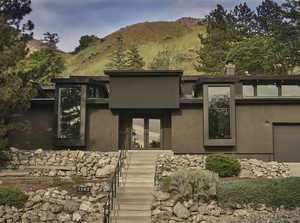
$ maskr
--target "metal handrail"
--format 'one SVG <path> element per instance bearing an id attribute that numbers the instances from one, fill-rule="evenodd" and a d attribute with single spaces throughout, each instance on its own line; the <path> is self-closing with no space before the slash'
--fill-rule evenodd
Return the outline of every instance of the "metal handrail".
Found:
<path id="1" fill-rule="evenodd" d="M 124 165 L 125 160 L 127 157 L 127 148 L 125 145 L 124 149 L 121 149 L 114 173 L 113 174 L 110 185 L 110 189 L 107 195 L 107 200 L 104 206 L 103 205 L 104 210 L 103 219 L 103 223 L 111 223 L 111 214 L 115 204 L 114 205 L 114 200 L 117 196 L 117 190 L 120 185 L 120 179 L 122 176 L 122 168 Z"/>

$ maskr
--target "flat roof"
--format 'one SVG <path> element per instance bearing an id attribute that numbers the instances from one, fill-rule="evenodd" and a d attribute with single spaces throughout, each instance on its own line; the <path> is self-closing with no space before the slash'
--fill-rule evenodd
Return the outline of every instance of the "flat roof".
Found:
<path id="1" fill-rule="evenodd" d="M 133 70 L 135 71 L 129 70 L 105 70 L 104 73 L 105 74 L 109 76 L 182 76 L 183 74 L 183 70 Z"/>

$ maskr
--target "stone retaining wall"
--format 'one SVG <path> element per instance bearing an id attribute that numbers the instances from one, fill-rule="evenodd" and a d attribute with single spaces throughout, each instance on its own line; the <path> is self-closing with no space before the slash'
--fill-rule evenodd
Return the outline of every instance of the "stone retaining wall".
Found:
<path id="1" fill-rule="evenodd" d="M 11 149 L 6 153 L 10 160 L 6 168 L 11 169 L 15 169 L 24 170 L 30 176 L 36 176 L 65 177 L 75 175 L 86 177 L 88 179 L 102 178 L 107 176 L 113 172 L 118 158 L 118 153 L 114 152 L 77 151 L 71 150 L 49 151 L 45 151 L 41 149 L 33 151 L 25 151 L 19 150 L 15 148 L 9 148 Z"/>
<path id="2" fill-rule="evenodd" d="M 271 178 L 286 177 L 290 176 L 290 170 L 287 164 L 283 163 L 273 162 L 265 162 L 260 160 L 252 159 L 240 159 L 241 166 L 241 170 L 240 177 L 254 178 L 255 177 L 262 177 Z M 173 172 L 180 168 L 205 168 L 206 155 L 177 155 L 163 154 L 159 156 L 157 163 L 157 168 L 158 176 L 168 176 Z"/>

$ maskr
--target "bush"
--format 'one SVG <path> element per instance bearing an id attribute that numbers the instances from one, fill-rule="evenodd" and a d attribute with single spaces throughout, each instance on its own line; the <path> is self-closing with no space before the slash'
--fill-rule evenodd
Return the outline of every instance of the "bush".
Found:
<path id="1" fill-rule="evenodd" d="M 192 199 L 197 200 L 202 199 L 207 200 L 211 198 L 216 196 L 216 183 L 219 177 L 213 172 L 200 169 L 181 169 L 176 172 L 172 175 L 168 177 L 163 178 L 160 184 L 163 190 L 174 191 L 179 194 L 181 198 L 186 199 Z"/>
<path id="2" fill-rule="evenodd" d="M 237 204 L 264 204 L 271 207 L 280 207 L 282 204 L 286 208 L 300 207 L 300 178 L 294 177 L 289 178 L 279 179 L 259 179 L 239 180 L 223 182 L 219 182 L 217 186 L 217 198 L 220 204 L 226 205 Z"/>
<path id="3" fill-rule="evenodd" d="M 220 177 L 226 177 L 237 176 L 239 173 L 241 169 L 240 163 L 238 160 L 222 154 L 211 154 L 213 155 L 209 155 L 206 160 L 206 169 L 214 172 L 219 174 Z"/>
<path id="4" fill-rule="evenodd" d="M 24 193 L 24 192 L 17 188 L 13 188 L 3 187 L 1 188 L 0 189 L 0 206 L 3 205 L 14 206 L 18 208 L 22 208 L 28 199 L 29 196 Z"/>
<path id="5" fill-rule="evenodd" d="M 82 184 L 84 181 L 84 177 L 82 176 L 76 175 L 72 175 L 71 177 L 72 181 L 76 184 Z"/>

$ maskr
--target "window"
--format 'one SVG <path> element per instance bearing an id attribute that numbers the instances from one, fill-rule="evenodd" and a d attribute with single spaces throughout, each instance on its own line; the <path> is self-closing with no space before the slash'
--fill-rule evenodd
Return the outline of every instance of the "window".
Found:
<path id="1" fill-rule="evenodd" d="M 275 85 L 271 85 L 272 84 L 268 85 L 257 85 L 257 96 L 263 96 L 268 97 L 279 96 L 279 91 L 277 86 Z"/>
<path id="2" fill-rule="evenodd" d="M 255 92 L 254 87 L 253 85 L 243 85 L 243 95 L 244 97 L 248 97 L 255 96 Z"/>
<path id="3" fill-rule="evenodd" d="M 296 96 L 300 96 L 300 86 L 298 85 L 283 85 L 282 84 L 281 89 L 282 96 L 288 97 L 292 96 L 290 97 Z"/>
<path id="4" fill-rule="evenodd" d="M 204 141 L 205 145 L 210 146 L 233 146 L 235 143 L 235 116 L 234 87 L 231 85 L 205 85 L 204 88 Z"/>
<path id="5" fill-rule="evenodd" d="M 86 90 L 86 86 L 64 86 L 58 88 L 57 109 L 57 138 L 60 146 L 65 144 L 72 146 L 84 146 L 85 134 L 85 104 Z"/>

